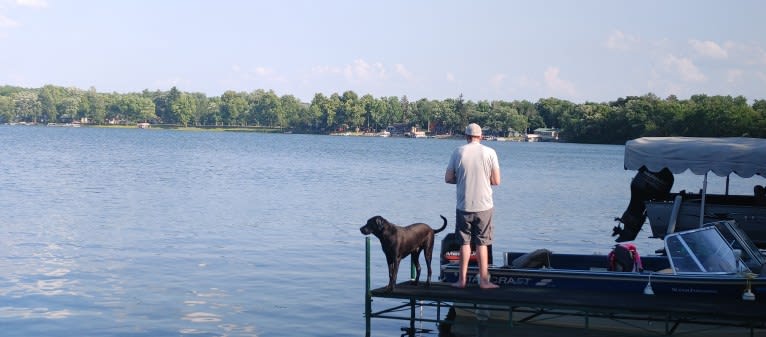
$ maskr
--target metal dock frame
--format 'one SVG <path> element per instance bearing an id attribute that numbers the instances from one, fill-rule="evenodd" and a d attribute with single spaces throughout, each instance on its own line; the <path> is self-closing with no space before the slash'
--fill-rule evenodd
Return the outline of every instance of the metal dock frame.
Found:
<path id="1" fill-rule="evenodd" d="M 676 298 L 666 298 L 641 294 L 624 294 L 605 296 L 605 293 L 564 291 L 555 289 L 521 289 L 499 293 L 493 290 L 483 290 L 476 288 L 457 289 L 445 284 L 435 283 L 430 287 L 411 285 L 407 282 L 401 282 L 393 292 L 386 292 L 384 288 L 371 289 L 370 238 L 366 237 L 365 310 L 366 336 L 370 337 L 372 319 L 377 318 L 409 321 L 408 328 L 403 327 L 404 335 L 414 336 L 421 331 L 416 329 L 415 322 L 422 322 L 451 325 L 455 323 L 454 318 L 442 317 L 448 308 L 471 310 L 486 310 L 490 312 L 500 312 L 507 317 L 507 321 L 486 322 L 477 320 L 476 324 L 491 324 L 515 329 L 521 325 L 552 320 L 557 317 L 582 318 L 582 328 L 591 329 L 595 319 L 607 320 L 619 326 L 635 329 L 644 329 L 637 322 L 656 322 L 665 324 L 660 334 L 668 335 L 694 333 L 695 330 L 678 332 L 681 325 L 691 325 L 703 332 L 721 328 L 742 328 L 743 335 L 755 336 L 756 332 L 766 334 L 766 303 L 747 301 L 715 300 L 679 302 Z M 403 300 L 396 305 L 373 312 L 373 301 L 374 297 Z M 416 316 L 418 307 L 435 309 L 434 318 Z M 514 314 L 522 316 L 514 319 Z"/>

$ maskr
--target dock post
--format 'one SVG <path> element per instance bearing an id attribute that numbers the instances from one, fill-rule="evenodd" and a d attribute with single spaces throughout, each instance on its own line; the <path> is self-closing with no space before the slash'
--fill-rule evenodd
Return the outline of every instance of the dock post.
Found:
<path id="1" fill-rule="evenodd" d="M 409 305 L 410 303 L 410 321 L 409 332 L 408 336 L 414 337 L 416 332 L 415 328 L 416 312 L 416 301 L 414 298 L 410 298 Z M 411 260 L 410 267 L 410 281 L 413 282 L 415 281 L 417 272 L 414 261 Z"/>
<path id="2" fill-rule="evenodd" d="M 370 253 L 371 239 L 368 235 L 366 238 L 366 242 L 365 257 L 366 261 L 365 266 L 365 311 L 366 333 L 366 337 L 370 337 L 371 333 L 371 310 L 372 312 L 371 304 L 372 300 L 371 295 L 371 282 Z"/>
<path id="3" fill-rule="evenodd" d="M 513 317 L 514 306 L 510 305 L 509 308 L 508 317 L 509 327 L 513 327 L 514 326 Z"/>
<path id="4" fill-rule="evenodd" d="M 413 337 L 415 337 L 416 330 L 415 330 L 416 308 L 416 301 L 415 299 L 411 297 L 409 301 L 410 307 L 410 324 L 408 334 L 408 336 Z"/>

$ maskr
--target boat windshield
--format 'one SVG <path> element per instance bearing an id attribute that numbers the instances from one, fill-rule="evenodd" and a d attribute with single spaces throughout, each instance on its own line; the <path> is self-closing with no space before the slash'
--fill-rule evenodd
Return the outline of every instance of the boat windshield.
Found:
<path id="1" fill-rule="evenodd" d="M 748 235 L 732 220 L 727 220 L 725 221 L 717 221 L 706 225 L 716 227 L 732 249 L 739 253 L 738 255 L 743 262 L 753 271 L 759 273 L 766 261 L 760 251 L 750 239 Z"/>
<path id="2" fill-rule="evenodd" d="M 665 241 L 666 251 L 672 267 L 675 273 L 728 273 L 749 272 L 748 268 L 740 261 L 730 246 L 714 226 L 676 233 L 666 236 Z"/>

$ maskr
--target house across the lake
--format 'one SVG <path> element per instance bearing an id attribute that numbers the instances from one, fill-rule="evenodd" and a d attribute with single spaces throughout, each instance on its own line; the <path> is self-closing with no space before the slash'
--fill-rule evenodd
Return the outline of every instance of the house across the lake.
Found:
<path id="1" fill-rule="evenodd" d="M 544 141 L 559 141 L 559 133 L 558 129 L 552 128 L 538 128 L 533 131 L 533 134 L 527 134 L 527 142 Z"/>

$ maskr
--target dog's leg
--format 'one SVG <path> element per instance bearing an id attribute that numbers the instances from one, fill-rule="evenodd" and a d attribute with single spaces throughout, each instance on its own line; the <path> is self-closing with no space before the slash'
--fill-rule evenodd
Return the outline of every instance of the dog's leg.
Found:
<path id="1" fill-rule="evenodd" d="M 419 261 L 420 250 L 419 250 L 412 253 L 410 254 L 412 263 L 415 265 L 416 271 L 416 275 L 415 279 L 413 283 L 414 285 L 418 285 L 419 280 L 421 273 L 421 267 Z"/>
<path id="2" fill-rule="evenodd" d="M 401 259 L 395 258 L 391 258 L 393 259 L 389 259 L 388 265 L 389 273 L 389 281 L 388 285 L 386 289 L 387 291 L 391 291 L 394 289 L 396 282 L 398 271 L 400 260 Z"/>
<path id="3" fill-rule="evenodd" d="M 430 286 L 431 282 L 432 273 L 432 269 L 431 265 L 433 249 L 433 238 L 431 238 L 430 243 L 429 245 L 425 247 L 424 252 L 424 256 L 427 269 L 427 273 L 426 286 Z"/>

